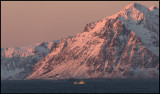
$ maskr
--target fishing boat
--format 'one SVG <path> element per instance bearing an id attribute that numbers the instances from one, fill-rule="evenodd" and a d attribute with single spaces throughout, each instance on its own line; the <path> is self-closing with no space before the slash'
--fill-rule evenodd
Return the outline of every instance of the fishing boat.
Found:
<path id="1" fill-rule="evenodd" d="M 84 84 L 86 83 L 82 80 L 78 82 L 77 81 L 73 83 L 76 84 Z"/>

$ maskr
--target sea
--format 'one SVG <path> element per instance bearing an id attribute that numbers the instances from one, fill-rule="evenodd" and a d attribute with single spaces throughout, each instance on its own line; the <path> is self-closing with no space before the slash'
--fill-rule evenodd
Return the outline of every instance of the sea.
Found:
<path id="1" fill-rule="evenodd" d="M 76 79 L 58 80 L 1 80 L 1 93 L 159 93 L 159 79 L 157 78 L 155 79 Z M 79 81 L 80 81 L 82 80 L 86 83 L 84 84 L 74 84 L 74 82 Z"/>

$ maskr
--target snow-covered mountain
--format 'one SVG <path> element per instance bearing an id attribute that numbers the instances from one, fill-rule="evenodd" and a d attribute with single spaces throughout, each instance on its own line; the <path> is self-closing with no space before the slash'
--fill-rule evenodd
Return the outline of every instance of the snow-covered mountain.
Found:
<path id="1" fill-rule="evenodd" d="M 87 24 L 83 32 L 76 35 L 72 37 L 65 38 L 57 42 L 44 42 L 30 47 L 12 48 L 1 48 L 1 79 L 56 79 L 79 78 L 95 78 L 99 77 L 114 78 L 118 77 L 122 78 L 135 77 L 159 77 L 159 8 L 152 6 L 150 9 L 144 6 L 136 3 L 132 3 L 126 7 L 116 14 L 105 18 L 96 22 L 92 22 Z"/>
<path id="2" fill-rule="evenodd" d="M 1 79 L 24 79 L 28 76 L 29 76 L 32 71 L 33 67 L 38 61 L 46 56 L 54 47 L 57 43 L 57 41 L 53 41 L 55 42 L 46 42 L 34 44 L 24 47 L 8 48 L 1 48 Z"/>

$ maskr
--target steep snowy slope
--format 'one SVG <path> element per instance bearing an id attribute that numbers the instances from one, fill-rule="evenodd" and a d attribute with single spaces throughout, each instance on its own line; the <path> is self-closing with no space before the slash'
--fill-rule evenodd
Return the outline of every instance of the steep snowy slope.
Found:
<path id="1" fill-rule="evenodd" d="M 159 51 L 159 9 L 157 7 L 153 6 L 149 9 L 146 7 L 136 3 L 133 3 L 129 5 L 124 8 L 123 10 L 116 14 L 110 17 L 106 17 L 108 18 L 112 18 L 117 19 L 117 18 L 124 23 L 124 24 L 128 30 L 132 30 L 133 31 L 140 37 L 142 41 L 148 49 L 149 49 L 155 54 L 158 56 L 159 56 L 158 49 Z M 157 13 L 158 11 L 158 15 Z"/>
<path id="2" fill-rule="evenodd" d="M 56 79 L 79 78 L 95 78 L 100 77 L 113 78 L 118 77 L 122 78 L 137 77 L 159 77 L 159 8 L 152 6 L 150 9 L 144 6 L 136 3 L 132 3 L 126 7 L 116 14 L 105 18 L 96 22 L 92 22 L 87 24 L 83 32 L 76 35 L 70 38 L 65 38 L 57 42 L 45 42 L 41 44 L 37 44 L 33 46 L 25 48 L 26 47 L 17 48 L 1 49 L 1 66 L 2 70 L 1 79 Z"/>
<path id="3" fill-rule="evenodd" d="M 99 21 L 90 23 L 86 25 L 84 32 L 78 34 L 74 37 L 72 39 L 64 40 L 60 43 L 60 47 L 55 49 L 44 58 L 37 63 L 34 67 L 34 71 L 32 73 L 27 79 L 55 79 L 78 78 L 84 78 L 107 77 L 120 77 L 124 78 L 129 77 L 158 77 L 159 73 L 159 52 L 158 54 L 159 48 L 159 13 L 158 15 L 154 12 L 146 7 L 136 3 L 134 3 L 125 7 L 123 10 L 116 14 L 105 18 Z"/>

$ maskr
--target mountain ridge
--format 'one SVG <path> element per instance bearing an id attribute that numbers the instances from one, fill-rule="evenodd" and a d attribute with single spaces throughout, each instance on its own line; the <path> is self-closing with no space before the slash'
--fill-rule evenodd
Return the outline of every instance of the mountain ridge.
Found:
<path id="1" fill-rule="evenodd" d="M 57 42 L 44 42 L 40 44 L 35 48 L 31 49 L 32 54 L 30 59 L 35 58 L 37 62 L 28 66 L 30 70 L 27 75 L 23 75 L 25 70 L 19 73 L 15 74 L 16 76 L 8 76 L 4 78 L 5 73 L 1 73 L 1 79 L 57 79 L 80 78 L 95 78 L 99 77 L 112 78 L 118 78 L 116 77 L 124 78 L 128 78 L 132 77 L 135 78 L 140 77 L 144 78 L 153 77 L 158 77 L 159 75 L 159 19 L 159 14 L 157 14 L 157 10 L 153 5 L 150 9 L 142 5 L 136 3 L 132 3 L 126 7 L 116 14 L 95 22 L 88 23 L 84 29 L 84 31 L 72 37 L 67 38 L 63 38 L 63 39 Z M 3 62 L 3 66 L 7 66 L 5 63 L 9 61 L 3 56 L 3 52 L 1 47 L 1 61 Z M 11 61 L 15 62 L 12 57 L 10 57 Z M 28 62 L 27 59 L 24 61 Z M 21 75 L 23 77 L 18 77 Z M 13 64 L 9 66 L 13 66 Z"/>

